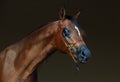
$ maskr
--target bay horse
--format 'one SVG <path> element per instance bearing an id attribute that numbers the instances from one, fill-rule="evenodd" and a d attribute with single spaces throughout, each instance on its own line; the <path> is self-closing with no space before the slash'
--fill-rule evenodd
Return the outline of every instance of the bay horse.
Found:
<path id="1" fill-rule="evenodd" d="M 77 22 L 77 19 L 80 14 L 80 12 L 79 12 L 73 16 L 70 16 L 66 15 L 65 9 L 61 9 L 59 16 L 60 18 L 59 20 L 52 22 L 43 26 L 31 33 L 27 36 L 22 39 L 18 42 L 15 43 L 7 47 L 0 52 L 0 82 L 37 82 L 36 74 L 35 70 L 39 63 L 40 63 L 48 56 L 57 50 L 58 50 L 71 56 L 75 63 L 84 63 L 88 62 L 91 57 L 91 55 L 90 51 L 87 47 L 82 37 L 82 32 L 79 28 L 79 26 Z"/>

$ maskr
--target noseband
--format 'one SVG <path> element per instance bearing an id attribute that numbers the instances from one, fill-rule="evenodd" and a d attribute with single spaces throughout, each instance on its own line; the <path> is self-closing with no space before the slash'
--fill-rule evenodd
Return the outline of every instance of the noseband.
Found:
<path id="1" fill-rule="evenodd" d="M 71 56 L 75 63 L 78 63 L 76 59 L 77 57 L 76 56 L 72 51 L 73 44 L 69 44 L 68 41 L 65 41 L 63 40 L 70 53 Z"/>
<path id="2" fill-rule="evenodd" d="M 63 41 L 69 52 L 72 58 L 75 63 L 78 63 L 77 59 L 75 58 L 77 58 L 75 54 L 73 53 L 72 48 L 74 45 L 75 44 L 70 44 L 67 40 L 63 40 Z M 58 27 L 60 27 L 60 21 L 58 21 Z"/>

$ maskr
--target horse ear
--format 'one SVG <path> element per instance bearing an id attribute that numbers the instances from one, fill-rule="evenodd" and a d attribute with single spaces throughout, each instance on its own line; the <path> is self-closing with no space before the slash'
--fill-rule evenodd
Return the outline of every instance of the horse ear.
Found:
<path id="1" fill-rule="evenodd" d="M 79 19 L 78 18 L 80 15 L 80 11 L 73 16 L 75 19 Z"/>
<path id="2" fill-rule="evenodd" d="M 60 19 L 63 20 L 65 19 L 65 15 L 66 13 L 65 8 L 61 8 L 59 14 Z"/>

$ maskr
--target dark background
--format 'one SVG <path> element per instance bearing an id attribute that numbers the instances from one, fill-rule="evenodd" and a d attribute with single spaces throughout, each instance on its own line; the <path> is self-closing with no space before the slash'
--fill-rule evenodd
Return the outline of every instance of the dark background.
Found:
<path id="1" fill-rule="evenodd" d="M 19 40 L 30 32 L 37 28 L 38 26 L 54 20 L 59 19 L 58 10 L 65 5 L 66 11 L 69 15 L 74 15 L 77 11 L 81 11 L 81 14 L 79 20 L 78 18 L 78 22 L 88 35 L 85 38 L 87 45 L 90 49 L 91 50 L 93 55 L 92 59 L 89 63 L 80 65 L 80 71 L 78 72 L 72 59 L 68 56 L 59 52 L 57 52 L 47 59 L 46 62 L 42 63 L 39 67 L 38 73 L 39 81 L 40 82 L 93 82 L 120 82 L 120 29 L 120 24 L 119 26 L 120 18 L 120 9 L 119 2 L 115 0 L 0 0 L 0 49 L 2 49 L 6 46 Z"/>

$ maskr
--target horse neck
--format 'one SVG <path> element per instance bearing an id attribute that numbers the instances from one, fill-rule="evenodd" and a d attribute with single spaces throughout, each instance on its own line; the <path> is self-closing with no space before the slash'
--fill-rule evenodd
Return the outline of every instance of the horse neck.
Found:
<path id="1" fill-rule="evenodd" d="M 29 76 L 28 72 L 31 73 L 34 69 L 35 66 L 39 63 L 49 54 L 53 51 L 55 51 L 54 42 L 54 36 L 56 32 L 58 27 L 57 22 L 52 22 L 54 23 L 51 23 L 47 25 L 32 33 L 27 37 L 22 40 L 21 43 L 23 46 L 22 48 L 18 54 L 19 54 L 16 58 L 15 63 L 15 67 L 20 73 L 23 72 L 25 73 L 23 74 L 25 78 L 28 74 Z M 27 69 L 27 73 L 25 72 Z"/>

